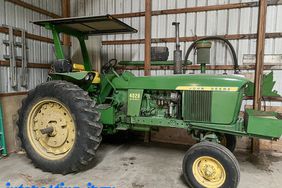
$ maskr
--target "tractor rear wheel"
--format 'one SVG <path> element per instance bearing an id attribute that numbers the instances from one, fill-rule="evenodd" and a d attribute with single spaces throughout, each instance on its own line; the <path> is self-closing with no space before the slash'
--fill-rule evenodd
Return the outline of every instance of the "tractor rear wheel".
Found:
<path id="1" fill-rule="evenodd" d="M 19 111 L 19 119 L 18 123 L 19 131 L 19 136 L 22 142 L 22 146 L 35 165 L 45 171 L 65 174 L 83 169 L 89 162 L 93 160 L 96 151 L 101 141 L 102 124 L 98 122 L 100 117 L 95 107 L 95 102 L 89 97 L 87 92 L 84 91 L 76 85 L 63 81 L 52 81 L 41 84 L 29 92 L 27 98 L 23 100 L 21 109 Z"/>
<path id="2" fill-rule="evenodd" d="M 214 188 L 223 187 L 236 188 L 240 180 L 240 176 L 239 165 L 235 157 L 228 149 L 223 146 L 219 144 L 204 141 L 193 146 L 187 151 L 183 160 L 183 164 L 182 168 L 185 180 L 190 187 L 197 188 Z"/>

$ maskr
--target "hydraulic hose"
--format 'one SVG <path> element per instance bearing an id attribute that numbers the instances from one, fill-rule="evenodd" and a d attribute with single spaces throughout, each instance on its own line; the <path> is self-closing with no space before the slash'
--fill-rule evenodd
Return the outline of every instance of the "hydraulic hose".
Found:
<path id="1" fill-rule="evenodd" d="M 241 71 L 240 70 L 238 64 L 238 59 L 234 48 L 232 44 L 226 39 L 221 37 L 215 36 L 211 36 L 209 37 L 205 37 L 197 40 L 192 43 L 188 49 L 185 56 L 184 63 L 185 64 L 187 63 L 188 59 L 189 56 L 191 52 L 195 47 L 197 43 L 197 42 L 207 40 L 220 40 L 226 43 L 231 51 L 233 59 L 234 67 L 234 73 L 237 74 Z"/>

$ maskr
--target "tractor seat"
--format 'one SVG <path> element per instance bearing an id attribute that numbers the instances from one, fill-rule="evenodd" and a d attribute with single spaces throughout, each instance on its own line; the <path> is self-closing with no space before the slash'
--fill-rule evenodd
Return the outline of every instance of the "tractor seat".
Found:
<path id="1" fill-rule="evenodd" d="M 60 73 L 71 72 L 72 70 L 72 66 L 69 60 L 65 59 L 58 59 L 60 60 L 56 60 L 53 65 L 53 67 L 55 71 L 56 72 Z"/>

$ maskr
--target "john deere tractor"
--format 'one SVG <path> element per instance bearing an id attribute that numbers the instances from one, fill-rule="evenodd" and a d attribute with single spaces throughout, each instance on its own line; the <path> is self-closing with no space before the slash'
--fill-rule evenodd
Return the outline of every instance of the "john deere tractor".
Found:
<path id="1" fill-rule="evenodd" d="M 185 129 L 198 143 L 191 147 L 184 156 L 182 169 L 186 182 L 191 187 L 237 187 L 240 177 L 239 165 L 235 157 L 232 153 L 236 143 L 236 136 L 245 136 L 273 140 L 279 139 L 282 133 L 282 122 L 281 117 L 278 113 L 250 110 L 246 110 L 244 118 L 239 115 L 243 98 L 253 94 L 253 83 L 244 77 L 236 75 L 179 74 L 168 76 L 143 76 L 137 77 L 127 71 L 118 74 L 115 68 L 117 61 L 111 60 L 103 66 L 101 72 L 93 71 L 86 47 L 85 40 L 92 35 L 127 33 L 138 32 L 131 27 L 109 15 L 104 16 L 57 19 L 33 22 L 53 32 L 56 60 L 49 75 L 50 79 L 29 92 L 19 111 L 19 135 L 24 149 L 35 165 L 45 171 L 64 174 L 79 171 L 89 164 L 95 158 L 95 154 L 102 140 L 102 135 L 113 135 L 120 131 L 132 130 L 145 132 L 154 127 L 167 127 Z M 65 58 L 59 35 L 60 33 L 67 34 L 77 38 L 80 44 L 83 58 L 83 64 L 71 62 Z M 209 46 L 198 41 L 201 47 L 205 48 Z M 269 92 L 277 95 L 275 91 Z M 268 75 L 271 79 L 273 75 Z"/>

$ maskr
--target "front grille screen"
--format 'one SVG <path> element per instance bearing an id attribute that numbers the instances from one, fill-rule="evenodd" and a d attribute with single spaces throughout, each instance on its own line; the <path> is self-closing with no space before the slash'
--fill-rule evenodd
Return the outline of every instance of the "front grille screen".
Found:
<path id="1" fill-rule="evenodd" d="M 183 96 L 183 116 L 184 120 L 196 121 L 205 122 L 211 122 L 211 107 L 212 95 L 212 91 L 184 91 Z"/>

